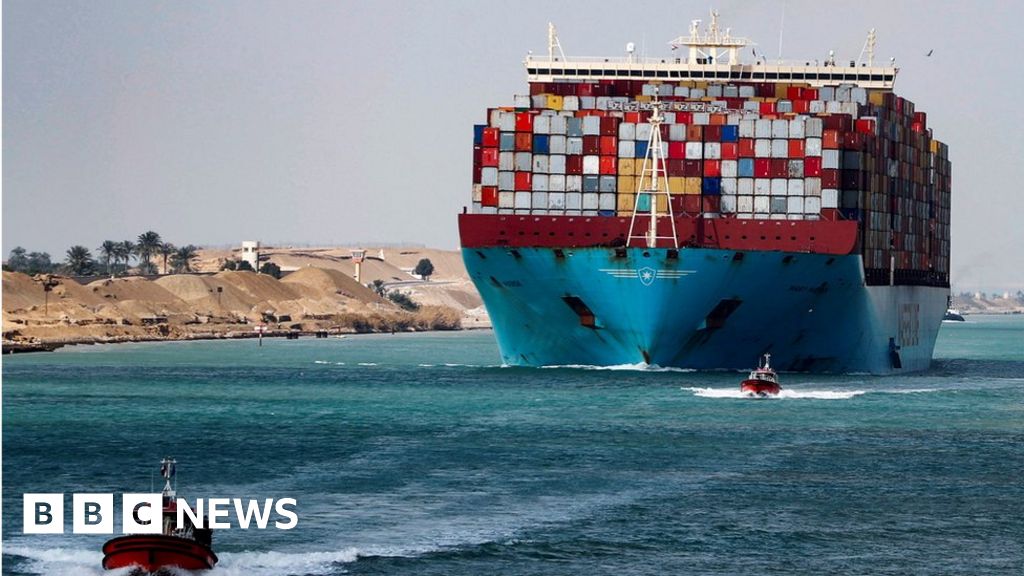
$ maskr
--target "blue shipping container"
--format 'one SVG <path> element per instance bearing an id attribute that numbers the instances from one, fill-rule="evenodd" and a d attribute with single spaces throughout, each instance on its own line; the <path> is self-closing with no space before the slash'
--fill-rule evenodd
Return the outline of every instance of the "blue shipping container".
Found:
<path id="1" fill-rule="evenodd" d="M 740 158 L 738 162 L 738 176 L 751 178 L 754 177 L 754 168 L 755 164 L 753 158 Z"/>
<path id="2" fill-rule="evenodd" d="M 702 181 L 702 193 L 706 195 L 719 195 L 721 191 L 721 178 L 715 177 L 705 177 Z"/>
<path id="3" fill-rule="evenodd" d="M 549 135 L 537 134 L 533 136 L 533 154 L 549 154 Z"/>
<path id="4" fill-rule="evenodd" d="M 482 145 L 482 140 L 483 132 L 487 125 L 474 125 L 474 145 Z"/>
<path id="5" fill-rule="evenodd" d="M 738 125 L 723 125 L 722 128 L 722 142 L 738 142 Z"/>

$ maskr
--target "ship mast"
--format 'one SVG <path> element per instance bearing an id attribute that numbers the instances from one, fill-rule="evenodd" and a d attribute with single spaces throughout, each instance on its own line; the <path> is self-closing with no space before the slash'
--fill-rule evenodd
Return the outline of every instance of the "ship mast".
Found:
<path id="1" fill-rule="evenodd" d="M 665 160 L 662 150 L 661 126 L 664 120 L 661 109 L 663 104 L 656 98 L 652 105 L 652 112 L 649 122 L 651 130 L 646 153 L 637 188 L 627 241 L 627 246 L 632 244 L 634 240 L 644 240 L 647 248 L 656 248 L 659 240 L 671 240 L 673 248 L 678 249 L 678 239 L 672 207 Z M 658 236 L 657 220 L 660 215 L 668 216 L 671 226 L 671 236 Z M 649 217 L 647 231 L 641 235 L 636 227 L 637 215 Z M 658 206 L 659 200 L 663 195 L 666 208 L 666 212 L 660 212 Z"/>

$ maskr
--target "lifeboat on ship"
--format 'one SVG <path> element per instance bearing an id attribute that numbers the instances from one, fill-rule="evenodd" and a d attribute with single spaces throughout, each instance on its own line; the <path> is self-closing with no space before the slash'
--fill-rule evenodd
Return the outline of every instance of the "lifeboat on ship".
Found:
<path id="1" fill-rule="evenodd" d="M 754 397 L 765 397 L 778 395 L 781 389 L 776 372 L 770 367 L 770 354 L 765 354 L 762 358 L 758 368 L 750 372 L 748 378 L 742 381 L 740 385 L 741 392 L 745 393 L 749 396 Z"/>
<path id="2" fill-rule="evenodd" d="M 175 477 L 176 460 L 165 458 L 161 463 L 161 474 L 166 481 L 162 496 L 162 534 L 131 534 L 111 539 L 103 545 L 103 569 L 134 568 L 129 573 L 133 575 L 159 575 L 176 573 L 174 569 L 193 570 L 204 570 L 213 568 L 219 559 L 212 549 L 212 529 L 193 526 L 188 514 L 183 514 L 186 525 L 179 528 L 177 524 L 177 506 L 176 491 L 171 485 L 171 479 Z"/>

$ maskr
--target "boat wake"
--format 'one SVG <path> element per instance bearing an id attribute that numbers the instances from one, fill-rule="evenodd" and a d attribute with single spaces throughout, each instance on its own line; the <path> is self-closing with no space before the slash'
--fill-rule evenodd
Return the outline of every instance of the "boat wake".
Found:
<path id="1" fill-rule="evenodd" d="M 648 364 L 642 363 L 631 364 L 611 365 L 606 366 L 574 364 L 564 365 L 548 365 L 539 367 L 542 369 L 566 369 L 585 370 L 608 371 L 623 371 L 656 372 L 691 373 L 697 371 L 692 369 L 669 367 L 664 367 L 654 364 Z"/>
<path id="2" fill-rule="evenodd" d="M 842 391 L 818 390 L 796 390 L 783 388 L 778 395 L 770 395 L 762 398 L 767 399 L 807 399 L 830 400 L 846 400 L 868 393 L 864 390 Z M 715 388 L 685 387 L 681 389 L 692 392 L 696 396 L 706 398 L 744 399 L 751 397 L 749 393 L 741 391 L 737 388 Z"/>

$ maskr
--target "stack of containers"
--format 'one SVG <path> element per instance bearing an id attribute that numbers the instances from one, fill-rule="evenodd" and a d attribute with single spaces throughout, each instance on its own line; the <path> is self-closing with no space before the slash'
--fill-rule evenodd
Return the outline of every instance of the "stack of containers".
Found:
<path id="1" fill-rule="evenodd" d="M 475 212 L 490 213 L 604 216 L 631 216 L 652 130 L 645 107 L 657 97 L 667 109 L 661 135 L 673 213 L 693 216 L 784 220 L 847 219 L 861 222 L 861 248 L 872 283 L 887 275 L 891 263 L 907 277 L 926 272 L 948 274 L 949 164 L 946 147 L 932 139 L 923 113 L 915 111 L 912 103 L 886 91 L 870 91 L 850 85 L 818 88 L 784 83 L 713 84 L 691 81 L 667 83 L 628 81 L 532 83 L 530 95 L 515 97 L 515 107 L 489 110 L 488 124 L 474 127 L 473 202 Z"/>

